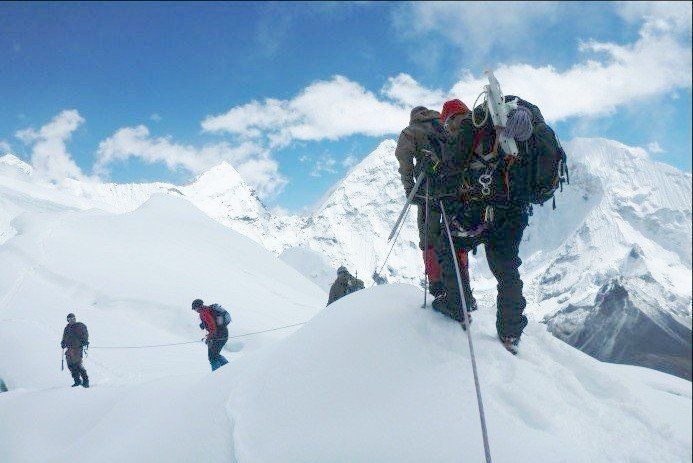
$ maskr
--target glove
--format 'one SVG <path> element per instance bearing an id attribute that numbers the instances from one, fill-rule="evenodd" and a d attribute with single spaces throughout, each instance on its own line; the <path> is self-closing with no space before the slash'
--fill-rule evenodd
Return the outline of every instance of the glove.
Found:
<path id="1" fill-rule="evenodd" d="M 89 347 L 89 343 L 88 341 L 84 343 L 83 347 L 87 348 Z"/>
<path id="2" fill-rule="evenodd" d="M 205 329 L 204 323 L 200 323 L 199 325 L 200 329 Z"/>
<path id="3" fill-rule="evenodd" d="M 63 348 L 63 350 L 66 346 L 64 341 L 61 341 L 61 348 Z"/>

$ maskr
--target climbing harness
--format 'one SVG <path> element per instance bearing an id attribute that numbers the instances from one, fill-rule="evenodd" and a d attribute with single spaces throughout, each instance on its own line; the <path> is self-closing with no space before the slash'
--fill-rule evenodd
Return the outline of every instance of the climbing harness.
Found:
<path id="1" fill-rule="evenodd" d="M 445 209 L 442 200 L 439 203 L 451 252 L 457 279 L 458 287 L 463 315 L 463 319 L 466 326 L 466 331 L 474 380 L 482 434 L 486 463 L 492 463 L 484 410 L 481 391 L 478 374 L 471 333 L 471 326 L 469 318 L 467 303 L 464 292 L 459 265 L 455 253 L 455 249 Z"/>

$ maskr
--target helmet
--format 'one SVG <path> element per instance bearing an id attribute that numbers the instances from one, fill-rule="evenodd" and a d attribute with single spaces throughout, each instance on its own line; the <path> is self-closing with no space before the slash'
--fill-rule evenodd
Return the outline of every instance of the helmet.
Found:
<path id="1" fill-rule="evenodd" d="M 76 318 L 75 314 L 71 313 L 69 313 L 66 318 L 69 323 L 70 319 L 76 319 Z"/>
<path id="2" fill-rule="evenodd" d="M 195 299 L 192 303 L 192 309 L 194 310 L 199 308 L 203 306 L 204 302 L 200 299 Z"/>
<path id="3" fill-rule="evenodd" d="M 337 271 L 338 276 L 339 275 L 344 273 L 348 273 L 348 271 L 346 267 L 344 266 L 340 266 Z"/>

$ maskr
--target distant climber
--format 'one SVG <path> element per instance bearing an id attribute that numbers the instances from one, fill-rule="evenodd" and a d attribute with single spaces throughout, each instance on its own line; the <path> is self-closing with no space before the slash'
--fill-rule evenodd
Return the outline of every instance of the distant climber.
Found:
<path id="1" fill-rule="evenodd" d="M 73 313 L 67 314 L 67 325 L 64 330 L 61 346 L 65 351 L 65 355 L 66 361 L 74 382 L 72 387 L 76 387 L 81 385 L 87 389 L 89 386 L 89 379 L 86 371 L 83 365 L 83 349 L 89 347 L 88 332 L 85 324 L 76 321 L 76 317 Z"/>
<path id="2" fill-rule="evenodd" d="M 340 266 L 337 272 L 337 278 L 331 287 L 327 305 L 329 305 L 339 299 L 349 294 L 365 288 L 363 281 L 351 275 L 345 266 Z"/>
<path id="3" fill-rule="evenodd" d="M 192 302 L 192 310 L 197 311 L 201 319 L 200 328 L 207 330 L 208 334 L 205 338 L 205 342 L 208 347 L 208 358 L 213 372 L 214 371 L 229 362 L 220 352 L 229 339 L 228 326 L 232 320 L 228 311 L 218 304 L 212 304 L 206 307 L 201 299 L 197 299 Z"/>
<path id="4" fill-rule="evenodd" d="M 408 196 L 415 185 L 416 178 L 424 168 L 431 168 L 432 161 L 427 153 L 440 153 L 440 144 L 444 142 L 445 133 L 439 121 L 440 115 L 437 111 L 428 109 L 423 106 L 417 106 L 411 110 L 409 124 L 399 135 L 395 155 L 399 163 L 399 171 L 405 195 Z M 440 268 L 436 252 L 437 244 L 440 234 L 440 224 L 441 216 L 439 211 L 430 201 L 427 211 L 426 204 L 426 193 L 430 187 L 427 177 L 419 188 L 413 201 L 418 207 L 417 223 L 419 232 L 419 247 L 422 251 L 424 264 L 429 283 L 429 292 L 435 297 L 443 291 L 443 286 L 440 280 Z M 428 214 L 428 224 L 425 223 Z"/>

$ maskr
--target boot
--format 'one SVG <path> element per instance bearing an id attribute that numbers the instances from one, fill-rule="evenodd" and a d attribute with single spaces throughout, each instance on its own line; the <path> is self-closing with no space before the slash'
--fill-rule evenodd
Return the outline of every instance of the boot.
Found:
<path id="1" fill-rule="evenodd" d="M 511 336 L 499 336 L 499 338 L 503 344 L 504 348 L 514 355 L 517 355 L 518 351 L 518 347 L 520 339 L 519 337 Z"/>
<path id="2" fill-rule="evenodd" d="M 466 330 L 466 323 L 464 319 L 464 315 L 461 313 L 461 309 L 459 309 L 449 302 L 446 292 L 441 292 L 434 300 L 431 307 L 438 312 L 458 322 L 462 325 L 462 328 Z M 468 311 L 467 315 L 470 323 L 472 322 L 471 314 Z"/>
<path id="3" fill-rule="evenodd" d="M 434 282 L 430 282 L 429 287 L 429 291 L 430 293 L 434 298 L 441 294 L 445 292 L 445 289 L 444 284 L 440 281 L 436 281 Z"/>
<path id="4" fill-rule="evenodd" d="M 89 388 L 89 379 L 87 375 L 86 371 L 83 367 L 81 371 L 82 382 L 82 386 L 85 388 Z"/>
<path id="5" fill-rule="evenodd" d="M 79 379 L 75 379 L 74 382 L 74 384 L 70 387 L 76 387 L 82 385 L 81 381 Z"/>

